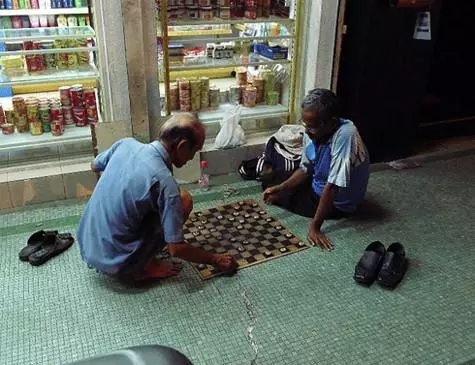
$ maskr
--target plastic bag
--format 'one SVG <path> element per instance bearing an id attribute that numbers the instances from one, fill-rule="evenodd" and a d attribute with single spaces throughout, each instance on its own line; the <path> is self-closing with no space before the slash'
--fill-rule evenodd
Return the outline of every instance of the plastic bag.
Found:
<path id="1" fill-rule="evenodd" d="M 241 109 L 241 105 L 235 105 L 226 115 L 220 123 L 221 128 L 215 140 L 215 148 L 221 149 L 237 147 L 242 145 L 246 143 L 245 135 L 244 131 L 242 127 L 239 123 L 240 121 Z"/>

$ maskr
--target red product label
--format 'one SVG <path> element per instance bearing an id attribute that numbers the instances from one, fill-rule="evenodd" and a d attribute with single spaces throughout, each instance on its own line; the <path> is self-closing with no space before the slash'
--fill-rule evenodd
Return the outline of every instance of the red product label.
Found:
<path id="1" fill-rule="evenodd" d="M 76 126 L 81 127 L 86 126 L 87 124 L 86 109 L 83 107 L 75 107 L 73 110 L 73 115 Z"/>
<path id="2" fill-rule="evenodd" d="M 61 121 L 56 120 L 51 122 L 51 131 L 54 136 L 59 136 L 63 134 L 63 125 Z"/>
<path id="3" fill-rule="evenodd" d="M 62 112 L 60 108 L 51 108 L 51 119 L 54 120 L 60 120 L 60 114 L 62 117 Z"/>

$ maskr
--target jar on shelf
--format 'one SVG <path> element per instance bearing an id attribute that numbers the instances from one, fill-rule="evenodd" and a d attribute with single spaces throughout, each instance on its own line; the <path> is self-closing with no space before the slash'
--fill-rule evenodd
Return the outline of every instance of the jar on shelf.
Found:
<path id="1" fill-rule="evenodd" d="M 199 10 L 198 6 L 194 5 L 190 6 L 187 6 L 187 17 L 190 19 L 199 19 Z"/>
<path id="2" fill-rule="evenodd" d="M 233 58 L 234 56 L 234 46 L 231 44 L 227 44 L 225 45 L 224 54 L 224 58 Z"/>
<path id="3" fill-rule="evenodd" d="M 218 0 L 217 3 L 219 6 L 224 7 L 230 7 L 230 0 Z"/>
<path id="4" fill-rule="evenodd" d="M 213 8 L 210 6 L 203 6 L 199 8 L 200 19 L 203 20 L 212 20 L 213 18 Z"/>
<path id="5" fill-rule="evenodd" d="M 224 20 L 228 20 L 231 19 L 231 8 L 229 7 L 224 6 L 220 6 L 219 9 L 219 17 Z"/>
<path id="6" fill-rule="evenodd" d="M 215 44 L 214 43 L 210 43 L 208 44 L 207 45 L 207 57 L 209 58 L 213 58 L 213 54 L 215 46 Z"/>
<path id="7" fill-rule="evenodd" d="M 224 46 L 222 45 L 216 45 L 213 51 L 213 58 L 217 59 L 221 59 L 224 58 Z"/>
<path id="8" fill-rule="evenodd" d="M 211 6 L 211 0 L 199 0 L 199 6 L 202 7 L 206 7 Z"/>

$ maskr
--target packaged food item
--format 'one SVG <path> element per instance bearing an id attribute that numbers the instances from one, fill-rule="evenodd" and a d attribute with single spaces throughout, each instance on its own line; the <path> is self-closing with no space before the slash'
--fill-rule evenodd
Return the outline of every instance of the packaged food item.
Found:
<path id="1" fill-rule="evenodd" d="M 244 67 L 242 67 L 237 70 L 236 75 L 237 85 L 239 86 L 243 86 L 247 85 L 247 74 L 248 72 L 246 68 Z"/>
<path id="2" fill-rule="evenodd" d="M 243 103 L 245 107 L 249 107 L 251 108 L 256 106 L 257 90 L 255 87 L 250 86 L 245 89 L 243 95 Z"/>

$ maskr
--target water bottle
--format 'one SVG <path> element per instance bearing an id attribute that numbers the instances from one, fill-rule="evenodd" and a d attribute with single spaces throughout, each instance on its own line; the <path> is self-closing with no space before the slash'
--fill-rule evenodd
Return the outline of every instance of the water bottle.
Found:
<path id="1" fill-rule="evenodd" d="M 209 188 L 209 174 L 206 174 L 206 171 L 208 166 L 207 161 L 203 161 L 201 162 L 202 174 L 198 181 L 200 188 L 204 190 L 208 190 Z"/>

